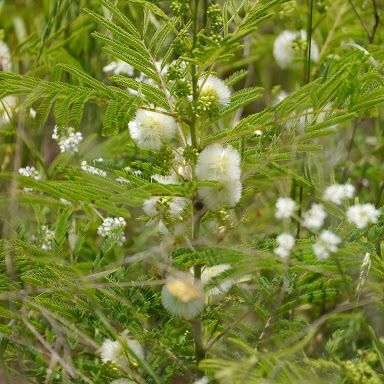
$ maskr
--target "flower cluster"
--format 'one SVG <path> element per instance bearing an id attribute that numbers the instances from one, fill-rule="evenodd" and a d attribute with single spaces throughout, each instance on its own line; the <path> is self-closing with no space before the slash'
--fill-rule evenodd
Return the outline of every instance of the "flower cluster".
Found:
<path id="1" fill-rule="evenodd" d="M 341 243 L 341 239 L 337 235 L 332 232 L 328 230 L 323 230 L 317 240 L 313 246 L 313 250 L 315 254 L 319 260 L 327 259 L 330 255 L 332 253 L 336 252 L 339 244 Z"/>
<path id="2" fill-rule="evenodd" d="M 59 132 L 58 126 L 54 126 L 54 131 L 52 135 L 52 139 L 54 139 L 58 144 L 62 153 L 67 152 L 73 154 L 79 152 L 79 144 L 83 141 L 83 137 L 81 132 L 75 132 L 73 128 L 68 128 L 63 132 Z"/>
<path id="3" fill-rule="evenodd" d="M 101 236 L 105 238 L 110 238 L 115 239 L 118 245 L 122 245 L 126 240 L 126 238 L 123 231 L 126 226 L 126 222 L 124 218 L 120 217 L 116 218 L 109 217 L 104 219 L 102 225 L 99 226 L 97 233 Z"/>
<path id="4" fill-rule="evenodd" d="M 326 188 L 323 195 L 323 199 L 327 201 L 333 202 L 335 204 L 339 205 L 341 204 L 343 200 L 352 198 L 354 196 L 355 188 L 353 185 L 349 184 L 332 184 Z"/>
<path id="5" fill-rule="evenodd" d="M 198 114 L 202 112 L 206 112 L 217 108 L 221 106 L 226 106 L 230 103 L 231 93 L 229 89 L 224 82 L 220 79 L 211 75 L 206 78 L 199 81 L 200 94 L 199 95 L 198 105 L 196 107 L 196 111 Z"/>
<path id="6" fill-rule="evenodd" d="M 307 35 L 304 30 L 296 31 L 285 30 L 277 37 L 274 43 L 273 52 L 274 57 L 276 61 L 280 68 L 285 69 L 289 67 L 294 61 L 296 59 L 302 56 L 302 53 L 305 48 L 307 40 Z M 319 50 L 316 42 L 312 40 L 311 45 L 311 59 L 316 62 L 319 60 Z"/>
<path id="7" fill-rule="evenodd" d="M 283 233 L 278 236 L 277 237 L 276 239 L 278 246 L 274 251 L 275 254 L 283 258 L 286 258 L 290 256 L 291 251 L 295 244 L 295 240 L 293 236 L 291 234 L 287 233 Z"/>
<path id="8" fill-rule="evenodd" d="M 216 211 L 225 206 L 234 207 L 241 198 L 242 186 L 240 179 L 241 173 L 240 165 L 241 161 L 239 153 L 233 147 L 229 145 L 225 147 L 219 144 L 212 144 L 205 148 L 199 155 L 196 166 L 196 175 L 199 180 L 206 180 L 221 183 L 217 186 L 205 186 L 199 188 L 199 195 L 206 207 L 211 210 Z"/>
<path id="9" fill-rule="evenodd" d="M 348 208 L 346 213 L 348 221 L 355 225 L 359 228 L 362 229 L 366 227 L 369 223 L 373 223 L 373 224 L 377 223 L 378 219 L 380 215 L 380 210 L 375 208 L 374 205 L 368 203 L 366 204 L 357 204 L 352 206 Z"/>
<path id="10" fill-rule="evenodd" d="M 81 169 L 85 172 L 89 173 L 93 175 L 97 175 L 102 177 L 106 177 L 107 175 L 107 173 L 105 171 L 87 164 L 87 161 L 82 161 L 81 164 Z"/>
<path id="11" fill-rule="evenodd" d="M 200 280 L 194 280 L 192 275 L 180 272 L 167 278 L 167 281 L 162 290 L 162 302 L 164 307 L 171 313 L 177 316 L 183 317 L 185 319 L 190 320 L 196 317 L 203 309 L 205 300 L 205 296 L 202 284 Z"/>
<path id="12" fill-rule="evenodd" d="M 129 130 L 132 138 L 140 149 L 156 151 L 159 151 L 164 144 L 172 140 L 177 130 L 177 125 L 174 118 L 164 113 L 144 110 L 143 109 L 139 109 L 136 114 L 135 119 L 129 123 Z"/>
<path id="13" fill-rule="evenodd" d="M 278 219 L 287 219 L 291 217 L 294 213 L 297 208 L 297 206 L 296 202 L 292 199 L 288 197 L 281 197 L 277 200 L 275 208 L 276 207 L 275 217 Z"/>
<path id="14" fill-rule="evenodd" d="M 39 171 L 33 166 L 27 166 L 23 168 L 19 168 L 18 173 L 21 175 L 25 177 L 29 177 L 35 179 L 35 180 L 39 180 L 41 179 L 41 175 Z M 28 192 L 32 191 L 32 189 L 25 186 L 24 191 Z"/>
<path id="15" fill-rule="evenodd" d="M 317 229 L 321 228 L 324 223 L 326 216 L 327 218 L 327 213 L 325 212 L 324 207 L 320 204 L 313 204 L 310 209 L 303 214 L 303 226 L 309 229 Z"/>

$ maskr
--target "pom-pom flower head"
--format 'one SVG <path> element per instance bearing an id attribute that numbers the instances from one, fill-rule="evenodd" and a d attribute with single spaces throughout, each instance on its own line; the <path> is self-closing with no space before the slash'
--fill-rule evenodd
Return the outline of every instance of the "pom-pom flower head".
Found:
<path id="1" fill-rule="evenodd" d="M 136 114 L 135 119 L 129 123 L 129 130 L 132 138 L 140 149 L 158 151 L 160 150 L 164 143 L 169 142 L 175 135 L 177 128 L 176 122 L 172 117 L 162 113 L 139 109 Z"/>
<path id="2" fill-rule="evenodd" d="M 318 229 L 322 226 L 327 215 L 322 205 L 320 204 L 313 204 L 309 210 L 303 214 L 303 226 L 309 229 Z"/>
<path id="3" fill-rule="evenodd" d="M 278 246 L 274 251 L 275 254 L 283 258 L 286 258 L 290 256 L 291 251 L 295 244 L 295 240 L 293 236 L 291 234 L 287 233 L 281 233 L 276 239 Z"/>
<path id="4" fill-rule="evenodd" d="M 168 278 L 167 281 L 162 290 L 162 302 L 165 309 L 174 315 L 179 316 L 185 319 L 190 320 L 196 317 L 203 309 L 205 300 L 205 296 L 202 284 L 200 281 L 194 279 L 192 275 L 184 273 L 178 273 Z"/>
<path id="5" fill-rule="evenodd" d="M 276 210 L 275 217 L 278 219 L 286 219 L 291 217 L 297 208 L 296 202 L 292 199 L 288 197 L 279 197 L 276 203 Z"/>
<path id="6" fill-rule="evenodd" d="M 213 210 L 217 210 L 226 205 L 233 207 L 240 200 L 241 196 L 242 186 L 240 180 L 241 171 L 240 164 L 240 154 L 231 146 L 224 147 L 219 144 L 212 144 L 204 149 L 199 156 L 196 167 L 196 175 L 199 180 L 217 181 L 223 184 L 219 186 L 209 187 L 203 187 L 199 188 L 199 194 L 207 208 Z"/>
<path id="7" fill-rule="evenodd" d="M 199 191 L 199 196 L 202 200 L 207 208 L 213 211 L 217 211 L 226 206 L 230 207 L 234 207 L 239 201 L 241 197 L 242 191 L 242 185 L 239 179 L 232 179 L 220 185 L 212 187 L 200 187 L 198 193 Z"/>
<path id="8" fill-rule="evenodd" d="M 228 105 L 230 102 L 231 94 L 230 90 L 221 79 L 213 76 L 208 76 L 208 78 L 200 81 L 199 83 L 200 89 L 200 98 L 203 98 L 212 103 L 224 106 Z"/>
<path id="9" fill-rule="evenodd" d="M 240 178 L 241 171 L 240 166 L 240 154 L 231 146 L 224 147 L 219 144 L 213 144 L 208 146 L 200 153 L 196 167 L 196 174 L 199 180 L 204 180 L 225 182 L 227 181 Z"/>
<path id="10" fill-rule="evenodd" d="M 323 196 L 324 200 L 332 202 L 335 204 L 339 205 L 341 204 L 343 200 L 352 198 L 354 194 L 355 190 L 354 186 L 350 184 L 332 184 L 325 189 Z"/>
<path id="11" fill-rule="evenodd" d="M 321 260 L 327 259 L 330 255 L 332 253 L 336 252 L 338 246 L 341 241 L 339 237 L 332 232 L 328 230 L 321 231 L 321 233 L 317 241 L 313 246 L 313 250 L 318 259 Z"/>
<path id="12" fill-rule="evenodd" d="M 128 367 L 130 363 L 136 365 L 137 363 L 136 358 L 143 360 L 145 357 L 143 349 L 141 345 L 137 340 L 132 338 L 128 336 L 127 332 L 125 332 L 116 340 L 106 339 L 100 348 L 100 352 L 101 358 L 104 363 L 111 362 L 119 367 L 123 368 Z"/>
<path id="13" fill-rule="evenodd" d="M 374 205 L 367 203 L 369 204 L 357 204 L 353 206 L 349 207 L 346 214 L 347 214 L 348 221 L 354 224 L 361 229 L 366 227 L 370 223 L 377 223 L 378 219 L 380 215 L 380 210 L 375 208 Z"/>
<path id="14" fill-rule="evenodd" d="M 307 35 L 304 30 L 298 31 L 294 31 L 286 30 L 281 33 L 276 39 L 274 43 L 273 52 L 274 57 L 276 61 L 280 68 L 284 69 L 288 67 L 292 64 L 295 59 L 301 56 L 300 50 L 305 49 L 307 39 Z M 316 62 L 319 60 L 319 50 L 316 42 L 312 40 L 311 45 L 311 59 Z"/>

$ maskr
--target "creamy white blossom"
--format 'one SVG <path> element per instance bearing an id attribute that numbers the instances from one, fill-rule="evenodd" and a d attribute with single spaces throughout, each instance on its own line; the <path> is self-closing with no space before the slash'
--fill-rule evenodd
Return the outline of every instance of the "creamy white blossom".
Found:
<path id="1" fill-rule="evenodd" d="M 328 230 L 323 230 L 319 237 L 313 246 L 313 250 L 316 256 L 320 260 L 327 259 L 330 255 L 332 253 L 336 252 L 339 244 L 340 244 L 341 240 L 337 235 L 332 232 Z"/>
<path id="2" fill-rule="evenodd" d="M 241 174 L 240 161 L 240 155 L 233 147 L 229 145 L 225 147 L 219 144 L 212 144 L 205 148 L 199 155 L 196 167 L 196 175 L 199 180 L 203 180 L 216 181 L 221 183 L 221 185 L 209 187 L 199 187 L 199 195 L 208 209 L 217 210 L 226 205 L 232 207 L 241 199 L 242 186 L 240 179 Z"/>
<path id="3" fill-rule="evenodd" d="M 277 235 L 276 241 L 278 245 L 278 246 L 274 251 L 275 254 L 283 258 L 288 258 L 291 252 L 291 251 L 295 244 L 295 239 L 291 234 L 287 233 L 283 233 L 278 236 Z"/>
<path id="4" fill-rule="evenodd" d="M 299 31 L 295 31 L 285 30 L 277 37 L 274 43 L 273 52 L 274 57 L 276 61 L 280 68 L 285 69 L 291 65 L 294 61 L 294 60 L 302 56 L 302 51 L 295 49 L 295 43 L 301 44 L 307 41 L 307 33 L 303 30 Z M 319 49 L 315 41 L 312 38 L 311 47 L 311 59 L 316 63 L 319 59 Z"/>
<path id="5" fill-rule="evenodd" d="M 199 81 L 200 91 L 200 96 L 209 97 L 210 101 L 218 104 L 224 106 L 230 103 L 231 94 L 230 90 L 226 85 L 224 81 L 214 76 L 208 76 L 207 80 L 206 78 Z"/>
<path id="6" fill-rule="evenodd" d="M 295 210 L 297 209 L 297 205 L 295 201 L 292 199 L 288 197 L 279 197 L 277 201 L 275 206 L 276 208 L 275 217 L 278 219 L 284 219 L 289 218 L 293 215 Z"/>
<path id="7" fill-rule="evenodd" d="M 327 215 L 325 211 L 323 206 L 320 204 L 313 204 L 310 209 L 303 214 L 303 226 L 309 229 L 319 229 L 323 224 Z"/>
<path id="8" fill-rule="evenodd" d="M 203 180 L 218 181 L 222 182 L 231 181 L 234 179 L 239 179 L 241 174 L 240 162 L 241 160 L 238 151 L 229 145 L 225 147 L 219 144 L 211 144 L 204 149 L 199 155 L 196 167 L 196 174 L 198 179 Z"/>
<path id="9" fill-rule="evenodd" d="M 126 240 L 126 238 L 123 232 L 126 226 L 126 222 L 124 218 L 120 217 L 116 218 L 109 217 L 104 219 L 102 225 L 99 226 L 97 233 L 101 236 L 105 238 L 111 238 L 115 239 L 118 245 L 122 245 Z"/>
<path id="10" fill-rule="evenodd" d="M 204 204 L 207 208 L 213 211 L 217 211 L 222 208 L 226 206 L 230 207 L 234 207 L 240 200 L 242 193 L 242 185 L 239 179 L 233 179 L 227 181 L 221 185 L 212 187 L 205 186 L 199 188 L 198 193 Z"/>
<path id="11" fill-rule="evenodd" d="M 177 130 L 177 124 L 173 117 L 159 112 L 148 111 L 139 109 L 136 114 L 135 119 L 129 123 L 129 129 L 131 137 L 139 148 L 147 150 L 152 150 L 156 151 L 160 150 L 164 143 L 169 142 L 174 137 Z"/>
<path id="12" fill-rule="evenodd" d="M 12 69 L 11 54 L 8 46 L 5 42 L 0 40 L 0 71 L 10 72 Z"/>
<path id="13" fill-rule="evenodd" d="M 365 227 L 370 223 L 376 224 L 380 215 L 380 210 L 376 209 L 374 205 L 368 203 L 366 204 L 357 204 L 352 206 L 348 208 L 346 213 L 348 221 L 354 224 L 361 229 Z"/>
<path id="14" fill-rule="evenodd" d="M 183 273 L 180 272 L 168 277 L 167 281 L 162 290 L 162 301 L 163 305 L 171 314 L 182 317 L 185 319 L 190 320 L 196 317 L 203 309 L 205 300 L 205 296 L 202 283 L 198 280 L 195 280 L 191 274 Z"/>
<path id="15" fill-rule="evenodd" d="M 103 71 L 107 73 L 112 73 L 115 75 L 125 74 L 129 76 L 133 76 L 135 68 L 131 65 L 121 60 L 116 60 L 118 61 L 113 61 L 107 65 L 103 67 Z"/>
<path id="16" fill-rule="evenodd" d="M 75 132 L 73 128 L 68 128 L 63 130 L 63 132 L 59 132 L 58 126 L 56 125 L 53 132 L 52 137 L 58 144 L 62 153 L 67 152 L 73 154 L 79 152 L 79 144 L 83 141 L 83 137 L 81 132 Z"/>
<path id="17" fill-rule="evenodd" d="M 81 164 L 81 169 L 84 171 L 93 175 L 97 175 L 102 177 L 106 177 L 107 175 L 107 173 L 105 171 L 87 164 L 87 161 L 82 161 Z"/>
<path id="18" fill-rule="evenodd" d="M 352 198 L 354 195 L 355 189 L 353 185 L 349 184 L 332 184 L 326 188 L 324 192 L 323 197 L 324 200 L 332 202 L 338 205 L 340 205 L 341 204 L 343 200 Z"/>
<path id="19" fill-rule="evenodd" d="M 120 367 L 127 367 L 132 358 L 135 359 L 136 357 L 143 360 L 145 357 L 143 349 L 141 345 L 137 340 L 132 338 L 128 336 L 127 332 L 125 332 L 116 340 L 106 339 L 100 348 L 100 352 L 101 358 L 104 363 L 111 362 L 115 364 Z"/>

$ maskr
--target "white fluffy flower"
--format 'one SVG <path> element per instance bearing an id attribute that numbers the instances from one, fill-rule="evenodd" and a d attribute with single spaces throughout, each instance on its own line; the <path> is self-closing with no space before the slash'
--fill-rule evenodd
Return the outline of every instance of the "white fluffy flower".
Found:
<path id="1" fill-rule="evenodd" d="M 287 258 L 290 255 L 291 251 L 295 244 L 295 239 L 291 234 L 287 233 L 283 233 L 278 236 L 277 237 L 276 239 L 278 246 L 274 251 L 275 254 L 283 258 Z"/>
<path id="2" fill-rule="evenodd" d="M 187 206 L 188 200 L 182 197 L 175 197 L 171 198 L 167 197 L 156 197 L 154 196 L 144 201 L 143 206 L 143 210 L 148 216 L 153 217 L 157 216 L 160 213 L 169 213 L 173 218 L 182 219 L 181 215 L 184 210 Z"/>
<path id="3" fill-rule="evenodd" d="M 207 187 L 199 187 L 199 195 L 208 209 L 217 210 L 226 205 L 233 207 L 240 200 L 241 196 L 242 186 L 240 180 L 241 171 L 240 164 L 240 154 L 231 146 L 224 147 L 219 144 L 212 144 L 205 148 L 199 155 L 196 167 L 196 175 L 199 180 L 217 181 L 223 184 L 219 186 Z"/>
<path id="4" fill-rule="evenodd" d="M 105 171 L 95 167 L 88 165 L 86 161 L 82 161 L 81 164 L 81 169 L 84 171 L 93 175 L 97 175 L 102 177 L 106 177 L 107 175 L 107 173 Z"/>
<path id="5" fill-rule="evenodd" d="M 296 202 L 292 199 L 288 197 L 281 197 L 277 200 L 275 208 L 276 207 L 275 217 L 278 219 L 284 219 L 288 218 L 292 216 L 297 207 Z"/>
<path id="6" fill-rule="evenodd" d="M 274 57 L 278 65 L 283 69 L 287 68 L 301 54 L 294 49 L 295 42 L 300 40 L 305 41 L 307 40 L 307 33 L 303 30 L 299 31 L 295 31 L 285 30 L 277 37 L 274 43 L 273 52 Z M 311 59 L 316 62 L 319 60 L 319 50 L 316 43 L 312 38 L 311 47 Z"/>
<path id="7" fill-rule="evenodd" d="M 79 144 L 83 141 L 83 137 L 81 132 L 75 132 L 73 128 L 69 128 L 64 130 L 60 134 L 59 131 L 58 126 L 54 126 L 54 131 L 52 135 L 52 139 L 53 139 L 58 143 L 61 153 L 68 152 L 72 154 L 79 152 Z"/>
<path id="8" fill-rule="evenodd" d="M 200 92 L 200 96 L 209 97 L 211 100 L 213 102 L 223 106 L 230 104 L 231 93 L 229 88 L 225 84 L 225 82 L 218 78 L 213 76 L 209 76 L 205 81 L 204 79 L 199 82 L 199 86 L 201 87 Z"/>
<path id="9" fill-rule="evenodd" d="M 10 51 L 8 46 L 4 41 L 0 41 L 0 71 L 10 72 L 12 68 L 11 57 Z"/>
<path id="10" fill-rule="evenodd" d="M 50 251 L 52 248 L 52 243 L 55 237 L 55 233 L 54 231 L 49 229 L 47 226 L 43 225 L 41 228 L 41 247 L 43 250 Z"/>
<path id="11" fill-rule="evenodd" d="M 323 230 L 318 239 L 312 248 L 316 256 L 319 260 L 327 259 L 331 255 L 329 254 L 337 251 L 337 248 L 341 241 L 341 240 L 337 235 L 332 232 L 328 230 Z"/>
<path id="12" fill-rule="evenodd" d="M 136 384 L 132 381 L 127 379 L 119 379 L 115 380 L 112 382 L 110 383 L 113 384 Z"/>
<path id="13" fill-rule="evenodd" d="M 97 233 L 101 236 L 105 238 L 112 238 L 116 240 L 118 245 L 122 245 L 126 240 L 126 238 L 123 232 L 124 228 L 126 227 L 126 223 L 125 219 L 121 217 L 115 218 L 107 217 L 109 218 L 104 219 L 102 225 L 99 226 Z"/>
<path id="14" fill-rule="evenodd" d="M 129 123 L 129 130 L 132 138 L 140 149 L 151 150 L 157 151 L 160 150 L 163 144 L 169 142 L 175 135 L 177 128 L 177 124 L 173 117 L 167 115 L 162 113 L 139 109 L 136 114 L 135 119 Z"/>
<path id="15" fill-rule="evenodd" d="M 9 123 L 11 121 L 12 117 L 17 105 L 17 100 L 15 97 L 11 96 L 7 96 L 1 99 L 0 100 L 0 126 L 4 124 L 4 125 Z"/>
<path id="16" fill-rule="evenodd" d="M 313 204 L 309 210 L 303 214 L 303 226 L 309 229 L 318 229 L 322 226 L 327 215 L 322 205 L 320 204 Z"/>
<path id="17" fill-rule="evenodd" d="M 101 358 L 104 363 L 111 362 L 121 367 L 127 367 L 132 357 L 135 359 L 137 357 L 140 359 L 144 359 L 145 357 L 143 349 L 140 343 L 135 339 L 129 337 L 127 333 L 123 333 L 118 340 L 113 340 L 109 339 L 105 340 L 100 349 Z"/>
<path id="18" fill-rule="evenodd" d="M 338 205 L 341 204 L 344 199 L 349 199 L 353 197 L 354 195 L 355 189 L 353 185 L 349 184 L 334 184 L 327 187 L 324 192 L 323 197 L 324 200 L 332 202 Z"/>
<path id="19" fill-rule="evenodd" d="M 240 200 L 242 192 L 242 185 L 239 179 L 234 179 L 227 181 L 221 185 L 212 187 L 200 187 L 198 191 L 200 197 L 207 208 L 213 211 L 217 211 L 225 206 L 234 207 Z"/>
<path id="20" fill-rule="evenodd" d="M 368 203 L 366 204 L 357 204 L 348 208 L 346 213 L 349 221 L 354 224 L 361 229 L 365 227 L 370 223 L 377 223 L 378 219 L 380 215 L 380 210 L 375 208 L 374 205 Z"/>
<path id="21" fill-rule="evenodd" d="M 199 155 L 196 167 L 196 174 L 198 179 L 203 180 L 216 181 L 223 182 L 230 181 L 234 179 L 239 179 L 241 174 L 240 161 L 240 156 L 237 150 L 229 145 L 225 147 L 219 144 L 211 144 L 204 149 Z"/>
<path id="22" fill-rule="evenodd" d="M 125 74 L 129 76 L 133 76 L 135 68 L 131 65 L 121 60 L 116 60 L 118 61 L 113 61 L 106 66 L 103 67 L 103 71 L 107 73 L 112 73 L 115 75 Z"/>
<path id="23" fill-rule="evenodd" d="M 174 275 L 167 278 L 167 281 L 162 290 L 162 303 L 166 310 L 173 314 L 184 318 L 185 319 L 190 320 L 197 316 L 203 310 L 205 299 L 205 295 L 201 281 L 195 280 L 192 275 L 180 272 L 180 273 Z"/>

